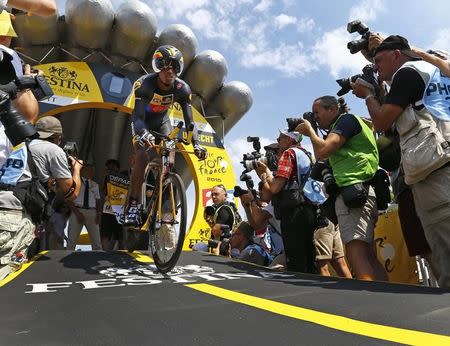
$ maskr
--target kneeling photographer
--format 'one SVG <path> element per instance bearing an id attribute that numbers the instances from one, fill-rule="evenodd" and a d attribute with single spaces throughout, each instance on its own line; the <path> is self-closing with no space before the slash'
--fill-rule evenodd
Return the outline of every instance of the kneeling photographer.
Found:
<path id="1" fill-rule="evenodd" d="M 256 171 L 262 182 L 262 191 L 271 196 L 277 219 L 280 219 L 282 236 L 286 258 L 286 264 L 287 270 L 300 272 L 315 273 L 316 269 L 314 261 L 315 253 L 313 242 L 313 234 L 316 227 L 316 207 L 306 201 L 302 192 L 310 171 L 312 160 L 300 144 L 302 137 L 297 131 L 280 130 L 278 141 L 281 156 L 278 162 L 278 168 L 274 176 L 264 162 L 258 162 Z"/>
<path id="2" fill-rule="evenodd" d="M 378 215 L 374 190 L 369 183 L 376 173 L 378 166 L 378 152 L 374 135 L 371 129 L 357 116 L 350 114 L 343 99 L 338 100 L 333 96 L 323 96 L 315 100 L 312 107 L 314 118 L 320 128 L 329 131 L 324 140 L 317 134 L 308 120 L 303 120 L 295 129 L 310 138 L 312 143 L 315 156 L 317 160 L 329 159 L 336 183 L 339 188 L 339 194 L 336 199 L 335 207 L 342 239 L 346 249 L 346 255 L 355 277 L 359 279 L 370 280 L 387 280 L 387 275 L 383 267 L 377 260 L 374 243 L 374 230 Z"/>
<path id="3" fill-rule="evenodd" d="M 54 179 L 56 193 L 66 200 L 72 200 L 77 197 L 80 187 L 80 170 L 83 163 L 70 157 L 73 173 L 71 172 L 66 154 L 55 142 L 59 144 L 62 134 L 62 128 L 58 119 L 50 116 L 43 118 L 38 124 L 38 131 L 17 113 L 6 112 L 2 114 L 1 119 L 5 126 L 6 132 L 14 147 L 6 162 L 0 170 L 0 280 L 12 272 L 20 268 L 21 264 L 25 262 L 27 257 L 27 249 L 34 238 L 35 225 L 40 223 L 45 217 L 45 213 L 48 202 L 48 196 L 46 187 L 49 180 Z"/>
<path id="4" fill-rule="evenodd" d="M 259 265 L 265 266 L 269 266 L 273 260 L 271 256 L 264 250 L 262 246 L 254 242 L 254 230 L 247 221 L 241 221 L 234 229 L 229 243 L 230 249 L 230 257 Z"/>
<path id="5" fill-rule="evenodd" d="M 211 196 L 213 204 L 211 206 L 207 206 L 204 211 L 204 218 L 210 227 L 211 231 L 211 239 L 208 244 L 200 243 L 195 244 L 192 249 L 195 251 L 206 251 L 210 248 L 212 253 L 216 254 L 227 255 L 224 250 L 226 248 L 225 244 L 220 246 L 221 242 L 226 243 L 230 237 L 232 228 L 241 221 L 241 217 L 234 203 L 227 201 L 227 191 L 224 185 L 220 184 L 215 186 L 211 190 Z"/>

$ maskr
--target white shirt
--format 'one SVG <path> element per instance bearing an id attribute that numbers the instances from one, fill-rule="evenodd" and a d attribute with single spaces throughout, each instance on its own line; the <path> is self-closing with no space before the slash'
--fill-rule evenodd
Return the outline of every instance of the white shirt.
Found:
<path id="1" fill-rule="evenodd" d="M 100 199 L 99 187 L 97 183 L 93 180 L 89 180 L 89 200 L 88 207 L 91 208 L 96 208 L 96 200 Z M 86 184 L 85 183 L 86 179 L 82 178 L 81 177 L 82 182 L 79 194 L 77 198 L 74 203 L 77 207 L 81 208 L 83 207 L 84 197 L 84 193 Z"/>

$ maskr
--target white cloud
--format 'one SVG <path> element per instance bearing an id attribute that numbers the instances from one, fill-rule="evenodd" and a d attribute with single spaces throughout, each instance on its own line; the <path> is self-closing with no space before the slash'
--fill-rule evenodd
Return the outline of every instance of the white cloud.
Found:
<path id="1" fill-rule="evenodd" d="M 212 39 L 216 38 L 221 39 L 226 42 L 231 42 L 233 37 L 233 27 L 227 19 L 218 19 L 209 11 L 205 9 L 200 9 L 195 11 L 189 11 L 186 13 L 186 17 L 190 23 L 191 28 L 200 32 L 206 37 Z"/>
<path id="2" fill-rule="evenodd" d="M 146 2 L 149 6 L 155 13 L 157 17 L 162 18 L 176 19 L 180 17 L 185 15 L 188 11 L 192 11 L 203 7 L 209 4 L 211 0 L 154 0 L 150 3 L 148 0 L 144 2 Z"/>
<path id="3" fill-rule="evenodd" d="M 281 29 L 289 25 L 296 24 L 297 22 L 297 18 L 292 16 L 289 16 L 285 14 L 280 14 L 274 18 L 276 28 L 279 29 Z"/>
<path id="4" fill-rule="evenodd" d="M 271 5 L 272 7 L 272 0 L 261 0 L 259 4 L 256 6 L 255 6 L 254 10 L 260 12 L 265 12 L 270 9 Z"/>
<path id="5" fill-rule="evenodd" d="M 349 17 L 349 21 L 357 20 L 361 20 L 362 22 L 366 22 L 373 21 L 377 18 L 378 14 L 385 10 L 385 5 L 384 0 L 363 0 L 359 5 L 353 6 L 350 10 Z"/>
<path id="6" fill-rule="evenodd" d="M 437 32 L 433 42 L 429 48 L 432 49 L 441 49 L 450 52 L 450 28 L 446 28 L 448 29 L 442 29 Z"/>
<path id="7" fill-rule="evenodd" d="M 348 40 L 348 35 L 345 28 L 338 28 L 332 31 L 327 32 L 318 40 L 312 49 L 313 60 L 319 64 L 329 67 L 330 72 L 334 78 L 345 77 L 346 74 L 359 72 L 362 68 L 364 66 L 368 63 L 361 54 L 350 55 L 346 47 Z"/>
<path id="8" fill-rule="evenodd" d="M 261 80 L 256 83 L 256 87 L 259 88 L 264 88 L 272 86 L 275 84 L 275 80 L 271 79 L 273 80 Z"/>
<path id="9" fill-rule="evenodd" d="M 302 18 L 297 21 L 297 30 L 300 32 L 308 32 L 312 30 L 315 26 L 315 22 L 314 21 L 312 18 Z"/>

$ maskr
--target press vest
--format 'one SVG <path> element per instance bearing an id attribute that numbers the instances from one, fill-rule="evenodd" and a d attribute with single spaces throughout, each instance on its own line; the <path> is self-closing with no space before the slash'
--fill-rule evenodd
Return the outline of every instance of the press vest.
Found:
<path id="1" fill-rule="evenodd" d="M 443 110 L 442 106 L 446 97 L 450 96 L 450 90 L 447 90 L 448 96 L 444 91 L 441 85 L 441 94 L 432 91 L 434 87 L 430 84 L 430 80 L 433 81 L 432 77 L 435 77 L 436 69 L 434 66 L 423 61 L 411 61 L 404 64 L 399 70 L 406 68 L 411 68 L 419 73 L 426 86 L 423 99 L 417 102 L 413 105 L 408 105 L 396 121 L 395 125 L 400 137 L 401 159 L 402 164 L 405 174 L 405 182 L 409 185 L 414 184 L 424 179 L 431 173 L 444 165 L 450 161 L 450 121 L 442 121 L 442 112 L 439 116 L 435 116 L 430 112 L 432 111 L 438 114 L 437 109 Z"/>
<path id="2" fill-rule="evenodd" d="M 334 177 L 338 186 L 343 187 L 370 180 L 374 175 L 378 167 L 379 157 L 375 137 L 371 129 L 357 116 L 355 116 L 361 126 L 362 130 L 356 135 L 348 139 L 345 144 L 329 157 L 329 161 L 332 168 Z M 331 131 L 342 116 L 341 114 L 336 121 L 331 126 Z"/>

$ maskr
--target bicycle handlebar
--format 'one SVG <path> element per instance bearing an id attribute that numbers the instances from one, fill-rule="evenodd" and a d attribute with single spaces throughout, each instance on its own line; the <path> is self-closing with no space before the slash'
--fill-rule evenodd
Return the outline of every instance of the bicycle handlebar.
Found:
<path id="1" fill-rule="evenodd" d="M 169 135 L 162 134 L 158 132 L 151 130 L 148 131 L 156 138 L 158 138 L 168 140 L 175 140 L 176 142 L 180 142 L 186 145 L 188 145 L 192 142 L 190 140 L 188 141 L 183 138 L 176 138 L 176 136 L 181 129 L 183 127 L 184 123 L 183 121 L 179 121 L 175 128 L 173 129 Z M 187 134 L 188 139 L 192 139 L 192 133 L 194 128 L 194 124 L 192 122 L 187 130 L 188 136 Z"/>

